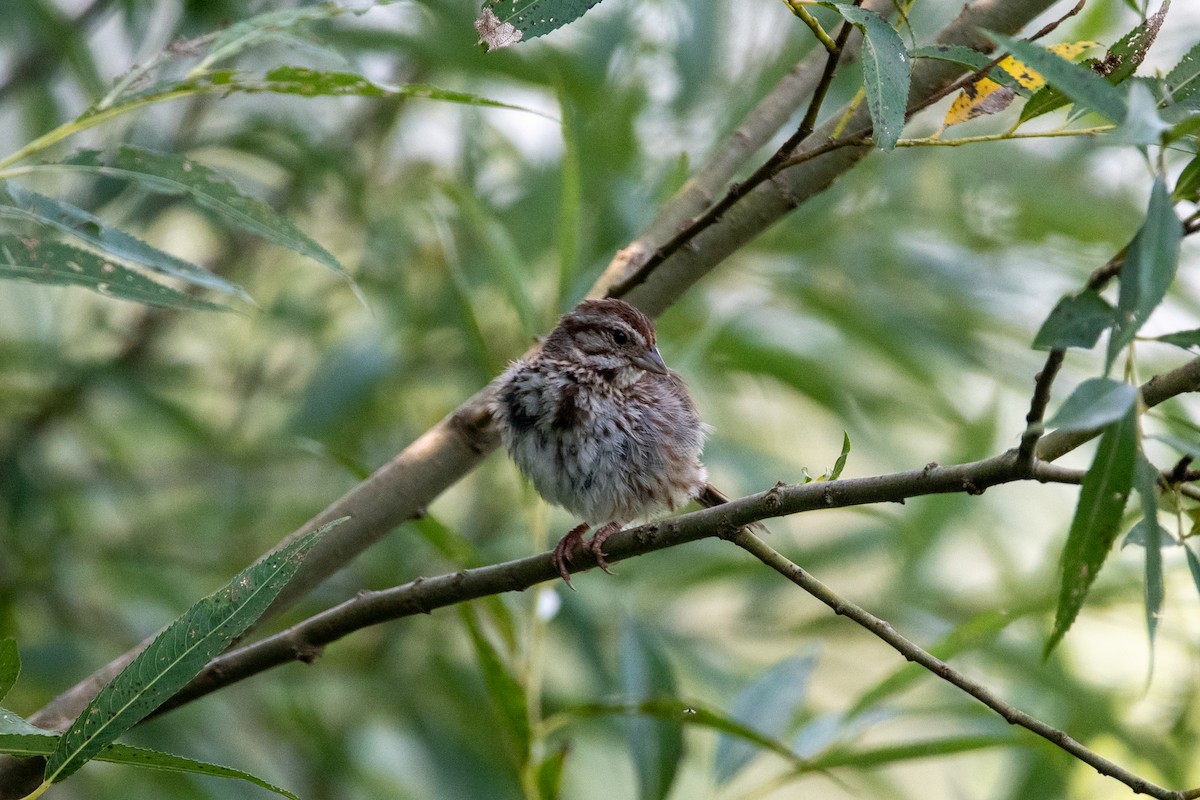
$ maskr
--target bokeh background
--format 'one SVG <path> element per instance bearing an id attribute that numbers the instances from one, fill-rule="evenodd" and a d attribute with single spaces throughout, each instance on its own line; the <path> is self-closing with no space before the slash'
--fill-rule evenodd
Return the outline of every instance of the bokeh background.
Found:
<path id="1" fill-rule="evenodd" d="M 476 45 L 473 1 L 437 0 L 375 7 L 317 24 L 248 52 L 237 63 L 250 71 L 286 63 L 358 71 L 384 83 L 421 82 L 526 106 L 549 116 L 420 100 L 213 95 L 155 107 L 85 133 L 63 148 L 133 143 L 202 160 L 284 212 L 347 265 L 366 303 L 341 278 L 292 253 L 235 232 L 196 206 L 100 180 L 33 183 L 245 286 L 259 306 L 227 314 L 154 310 L 75 289 L 0 284 L 0 635 L 17 637 L 25 670 L 6 706 L 26 714 L 166 623 L 375 469 L 484 384 L 569 308 L 747 111 L 814 43 L 781 3 L 608 0 L 570 28 L 511 50 L 485 55 Z M 825 472 L 850 436 L 846 478 L 985 457 L 1016 444 L 1040 355 L 1028 345 L 1052 305 L 1126 243 L 1142 220 L 1151 177 L 1138 151 L 1091 140 L 1058 139 L 877 153 L 702 281 L 659 320 L 663 356 L 686 378 L 714 431 L 705 456 L 716 483 L 735 495 Z M 672 798 L 1124 798 L 1128 792 L 929 676 L 724 542 L 707 541 L 636 559 L 603 573 L 478 605 L 470 612 L 528 694 L 537 755 L 566 752 L 562 798 L 645 797 L 633 751 L 663 733 L 653 720 L 579 708 L 628 698 L 641 668 L 676 696 L 713 709 L 774 708 L 773 734 L 805 757 L 845 753 L 844 766 L 795 778 L 774 754 L 730 754 L 713 730 L 685 725 Z M 1149 778 L 1178 788 L 1199 783 L 1200 605 L 1179 548 L 1165 551 L 1168 596 L 1153 655 L 1144 628 L 1139 547 L 1114 554 L 1074 628 L 1051 659 L 1040 659 L 1057 598 L 1056 567 L 1078 489 L 1019 483 L 974 496 L 924 497 L 896 506 L 813 513 L 771 523 L 771 544 L 923 645 L 952 644 L 953 663 L 1012 702 Z M 530 794 L 464 620 L 453 608 L 361 632 L 331 647 L 315 666 L 286 665 L 140 727 L 128 739 L 249 770 L 313 800 L 369 798 L 514 798 Z M 0 149 L 9 153 L 103 97 L 117 76 L 171 44 L 290 3 L 108 0 L 27 0 L 6 5 L 0 33 Z M 289 619 L 369 589 L 542 550 L 574 522 L 545 507 L 499 453 L 430 507 L 430 519 L 400 528 L 319 589 Z M 267 798 L 243 785 L 93 764 L 53 791 L 56 797 Z M 1123 1 L 1092 0 L 1053 39 L 1114 41 L 1139 20 Z M 1179 285 L 1148 333 L 1199 327 L 1195 243 L 1185 241 Z M 1197 41 L 1198 9 L 1177 0 L 1142 72 L 1169 68 Z M 920 0 L 909 12 L 913 39 L 923 44 L 958 12 L 960 0 Z M 1191 356 L 1150 342 L 1137 351 L 1142 379 Z M 1071 352 L 1058 392 L 1103 369 L 1099 353 Z M 1157 429 L 1185 430 L 1196 404 L 1184 398 L 1155 413 Z M 933 741 L 929 758 L 870 759 L 864 754 Z M 835 81 L 828 110 L 850 99 L 861 78 L 851 67 Z M 912 121 L 907 136 L 935 131 L 946 103 Z M 970 134 L 1003 131 L 1012 113 L 965 126 Z M 1089 447 L 1064 462 L 1086 466 Z M 1176 172 L 1189 154 L 1167 154 Z"/>

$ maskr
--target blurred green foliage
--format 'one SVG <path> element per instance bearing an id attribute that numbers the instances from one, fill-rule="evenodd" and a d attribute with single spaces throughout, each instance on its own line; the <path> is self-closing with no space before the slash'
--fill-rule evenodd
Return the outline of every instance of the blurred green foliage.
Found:
<path id="1" fill-rule="evenodd" d="M 204 209 L 111 182 L 48 178 L 30 183 L 246 288 L 260 308 L 235 315 L 151 309 L 74 289 L 0 284 L 0 635 L 18 639 L 25 670 L 5 704 L 25 714 L 165 624 L 398 451 L 492 377 L 570 306 L 758 98 L 814 43 L 782 4 L 608 0 L 567 30 L 488 56 L 475 46 L 476 2 L 392 4 L 324 22 L 241 55 L 239 65 L 352 69 L 382 83 L 425 83 L 538 109 L 559 119 L 408 98 L 194 97 L 123 118 L 68 143 L 107 149 L 124 143 L 186 155 L 229 174 L 337 256 L 364 293 L 365 308 L 342 279 L 291 252 L 231 230 Z M 721 541 L 708 541 L 622 563 L 615 576 L 580 575 L 575 595 L 558 586 L 366 630 L 333 646 L 315 666 L 287 665 L 148 723 L 127 739 L 252 771 L 310 800 L 367 798 L 656 797 L 1109 797 L 1127 792 L 923 673 Z M 1071 139 L 878 153 L 726 263 L 661 317 L 659 340 L 667 361 L 685 376 L 714 431 L 706 456 L 716 483 L 733 495 L 824 472 L 837 459 L 845 431 L 853 442 L 846 478 L 982 457 L 1016 444 L 1040 355 L 1029 344 L 1054 304 L 1128 241 L 1141 223 L 1150 178 L 1135 151 Z M 1164 550 L 1167 596 L 1150 684 L 1137 547 L 1113 556 L 1059 653 L 1040 660 L 1057 595 L 1056 567 L 1077 489 L 1032 484 L 772 522 L 774 546 L 923 645 L 944 644 L 963 668 L 1015 703 L 1151 779 L 1179 787 L 1198 784 L 1195 599 L 1181 547 Z M 128 68 L 174 43 L 288 3 L 98 1 L 27 0 L 5 9 L 0 120 L 6 154 L 80 112 Z M 557 538 L 572 520 L 543 506 L 499 454 L 430 507 L 431 519 L 402 527 L 317 591 L 289 619 L 368 588 L 525 554 Z M 739 719 L 749 687 L 803 661 L 807 687 L 773 710 L 770 731 L 803 757 L 840 765 L 792 778 L 793 764 L 756 749 L 737 773 L 720 732 L 675 718 L 574 713 L 585 704 L 676 697 Z M 251 788 L 92 764 L 55 792 L 88 798 L 269 796 Z M 1122 1 L 1096 0 L 1060 36 L 1114 41 L 1137 21 Z M 1178 2 L 1152 51 L 1151 65 L 1168 70 L 1195 41 L 1195 11 Z M 1184 280 L 1147 335 L 1198 327 L 1195 285 Z M 910 10 L 915 31 L 937 31 L 962 4 L 930 0 Z M 1069 355 L 1060 394 L 1104 367 L 1096 352 Z M 1138 350 L 1143 378 L 1186 357 L 1165 344 Z M 925 741 L 935 757 L 874 761 L 865 753 Z M 835 81 L 827 109 L 850 100 L 861 80 L 850 68 Z M 1165 155 L 1171 171 L 1195 154 L 1194 139 Z M 1164 410 L 1182 427 L 1197 416 L 1185 401 Z M 969 122 L 974 132 L 1000 131 L 1016 117 Z M 937 109 L 909 124 L 909 135 L 938 127 Z M 1197 258 L 1185 242 L 1181 272 Z"/>

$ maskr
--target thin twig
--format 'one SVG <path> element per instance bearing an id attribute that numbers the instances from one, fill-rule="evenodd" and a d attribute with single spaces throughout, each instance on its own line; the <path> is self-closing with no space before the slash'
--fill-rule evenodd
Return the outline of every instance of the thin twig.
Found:
<path id="1" fill-rule="evenodd" d="M 1200 796 L 1200 789 L 1189 791 L 1173 791 L 1149 782 L 1093 751 L 1064 732 L 1012 706 L 982 684 L 967 677 L 899 633 L 890 624 L 841 596 L 746 529 L 741 529 L 730 540 L 840 615 L 845 616 L 889 645 L 909 661 L 914 662 L 980 701 L 1011 724 L 1020 726 L 1042 737 L 1105 775 L 1122 782 L 1135 792 L 1166 800 L 1182 800 Z"/>
<path id="2" fill-rule="evenodd" d="M 1036 445 L 1044 430 L 1043 421 L 1046 409 L 1049 403 L 1053 382 L 1062 366 L 1065 354 L 1065 349 L 1052 349 L 1048 356 L 1045 365 L 1035 378 L 1035 389 L 1031 399 L 1030 409 L 1026 417 L 1027 427 L 1021 438 L 1018 450 L 1018 463 L 1027 469 L 1032 468 Z"/>
<path id="3" fill-rule="evenodd" d="M 646 280 L 656 267 L 689 242 L 702 231 L 716 222 L 748 192 L 774 175 L 799 145 L 811 135 L 853 26 L 843 21 L 816 86 L 804 117 L 795 132 L 745 181 L 732 184 L 722 198 L 656 250 L 635 272 L 608 288 L 608 297 L 621 297 Z M 860 6 L 864 0 L 854 0 L 854 6 Z"/>

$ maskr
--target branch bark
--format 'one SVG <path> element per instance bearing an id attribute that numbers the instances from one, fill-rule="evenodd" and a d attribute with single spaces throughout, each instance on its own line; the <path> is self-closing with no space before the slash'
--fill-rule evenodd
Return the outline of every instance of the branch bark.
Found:
<path id="1" fill-rule="evenodd" d="M 496 444 L 485 408 L 490 388 L 482 389 L 353 490 L 335 502 L 283 541 L 287 542 L 343 515 L 352 518 L 326 536 L 306 561 L 303 569 L 282 593 L 269 615 L 280 613 L 400 523 L 419 515 L 439 494 L 473 469 Z M 655 317 L 725 258 L 825 188 L 867 154 L 867 147 L 845 148 L 790 169 L 752 192 L 694 241 L 671 256 L 627 298 Z M 938 42 L 983 47 L 981 28 L 1014 34 L 1055 0 L 981 0 L 969 6 L 938 36 Z M 47 729 L 62 729 L 86 706 L 97 690 L 140 650 L 141 645 L 111 662 L 47 704 L 29 719 Z M 956 78 L 962 68 L 938 62 L 925 62 L 914 70 L 909 106 L 916 107 Z M 733 138 L 751 136 L 737 148 L 749 156 L 753 137 L 767 131 L 780 114 L 763 109 L 761 115 L 746 118 L 753 131 L 736 133 Z M 29 762 L 16 766 L 0 762 L 0 799 L 30 776 Z M 716 185 L 726 170 L 732 171 L 745 157 L 731 150 L 707 179 Z M 697 193 L 679 201 L 678 211 L 685 219 L 704 196 L 705 187 L 697 187 Z M 778 90 L 780 98 L 798 99 L 803 76 L 788 76 L 795 85 L 788 91 Z M 590 294 L 603 294 L 613 275 L 624 271 L 610 267 Z M 861 110 L 849 120 L 851 129 L 865 125 L 866 113 Z M 823 143 L 830 130 L 828 123 L 810 139 Z M 679 217 L 668 213 L 660 221 Z"/>

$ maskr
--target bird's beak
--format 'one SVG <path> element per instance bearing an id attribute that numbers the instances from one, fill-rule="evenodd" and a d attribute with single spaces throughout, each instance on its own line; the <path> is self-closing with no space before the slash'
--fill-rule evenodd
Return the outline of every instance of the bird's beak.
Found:
<path id="1" fill-rule="evenodd" d="M 631 359 L 633 364 L 648 371 L 660 374 L 667 374 L 668 370 L 664 361 L 659 351 L 656 346 L 652 346 Z"/>

